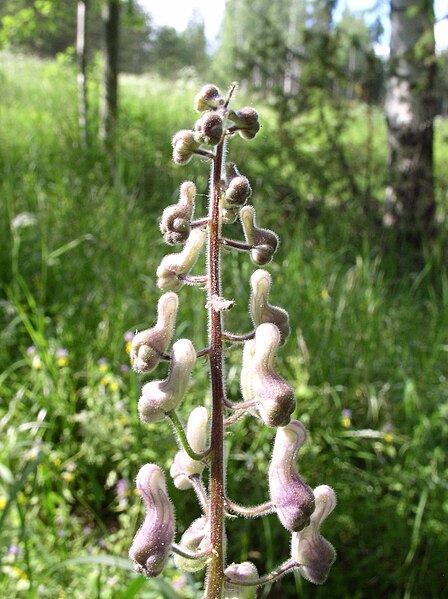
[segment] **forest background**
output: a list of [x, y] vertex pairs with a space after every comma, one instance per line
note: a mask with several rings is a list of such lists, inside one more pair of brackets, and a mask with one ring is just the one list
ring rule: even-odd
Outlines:
[[[154, 323], [157, 297], [155, 270], [166, 250], [158, 230], [158, 217], [165, 206], [176, 201], [180, 183], [187, 175], [205, 195], [208, 182], [202, 164], [189, 164], [188, 175], [171, 162], [171, 135], [192, 122], [192, 99], [202, 83], [213, 81], [225, 89], [234, 80], [239, 80], [238, 100], [258, 108], [263, 129], [252, 144], [234, 141], [234, 159], [251, 181], [259, 220], [279, 233], [282, 243], [270, 271], [273, 277], [272, 301], [289, 309], [293, 333], [278, 356], [279, 372], [293, 384], [298, 400], [297, 413], [311, 436], [300, 457], [299, 470], [313, 487], [324, 481], [336, 489], [339, 505], [324, 531], [339, 553], [326, 585], [317, 588], [297, 577], [284, 578], [263, 592], [262, 597], [433, 598], [446, 596], [448, 441], [448, 289], [447, 250], [448, 52], [434, 49], [434, 8], [429, 0], [393, 0], [390, 55], [377, 55], [383, 25], [374, 13], [343, 12], [335, 19], [337, 3], [329, 0], [227, 0], [218, 43], [211, 51], [200, 16], [195, 14], [182, 31], [157, 25], [137, 1], [6, 0], [0, 7], [0, 439], [0, 595], [12, 597], [197, 597], [199, 580], [170, 567], [166, 577], [152, 581], [135, 576], [126, 556], [142, 508], [133, 488], [139, 465], [153, 460], [168, 470], [175, 452], [169, 424], [141, 426], [136, 407], [142, 380], [130, 371], [127, 351], [133, 333]], [[243, 418], [228, 441], [232, 467], [227, 482], [231, 498], [253, 504], [265, 501], [272, 433]], [[272, 517], [230, 524], [229, 560], [251, 559], [262, 572], [275, 566], [289, 551], [286, 533]], [[225, 295], [237, 299], [229, 320], [234, 330], [247, 331], [248, 281], [252, 270], [243, 256], [229, 254], [222, 263]], [[206, 316], [194, 292], [182, 295], [176, 335], [189, 335], [197, 348], [205, 345]], [[196, 513], [194, 498], [169, 486], [181, 532]], [[227, 387], [230, 399], [239, 399], [239, 353], [233, 349], [228, 357]], [[182, 416], [209, 390], [206, 370], [198, 368]], [[413, 118], [397, 126], [396, 86], [405, 81]]]

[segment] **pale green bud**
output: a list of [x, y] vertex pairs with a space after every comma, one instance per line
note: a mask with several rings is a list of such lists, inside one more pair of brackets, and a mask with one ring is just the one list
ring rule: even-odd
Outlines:
[[258, 410], [263, 421], [269, 426], [284, 426], [289, 423], [291, 414], [295, 408], [295, 399], [293, 389], [275, 372], [274, 365], [275, 355], [280, 342], [280, 333], [277, 327], [271, 323], [263, 323], [257, 327], [255, 337], [255, 353], [253, 357], [249, 383], [252, 399], [258, 402]]
[[255, 215], [255, 209], [251, 206], [245, 206], [240, 211], [240, 217], [247, 243], [254, 247], [250, 252], [251, 258], [254, 263], [258, 265], [264, 265], [271, 261], [279, 243], [278, 236], [273, 232], [267, 229], [263, 229], [256, 226]]
[[177, 204], [171, 205], [164, 209], [161, 220], [160, 228], [165, 240], [169, 244], [185, 243], [190, 234], [190, 223], [194, 210], [194, 202], [196, 195], [196, 187], [194, 183], [190, 181], [186, 181], [181, 185], [180, 192], [180, 197]]
[[169, 372], [167, 378], [161, 381], [152, 381], [144, 385], [142, 389], [142, 395], [138, 404], [138, 408], [141, 419], [146, 422], [153, 422], [165, 418], [165, 413], [176, 408], [182, 400], [186, 392], [189, 382], [192, 369], [196, 359], [196, 352], [190, 340], [186, 339], [179, 339], [173, 346]]
[[223, 119], [221, 115], [216, 112], [205, 112], [195, 124], [194, 137], [195, 141], [200, 144], [213, 145], [217, 145], [221, 140], [223, 133]]
[[[186, 453], [183, 448], [177, 452], [170, 470], [170, 473], [177, 488], [183, 490], [192, 487], [191, 483], [188, 477], [195, 474], [201, 474], [205, 466], [203, 462], [194, 460]], [[190, 414], [187, 426], [187, 439], [191, 447], [195, 453], [201, 453], [205, 449], [207, 438], [207, 429], [208, 415], [205, 407], [196, 407]]]
[[251, 292], [249, 307], [250, 314], [255, 327], [266, 322], [270, 322], [276, 325], [280, 332], [281, 338], [280, 343], [281, 345], [285, 343], [290, 333], [289, 316], [286, 310], [276, 306], [272, 306], [269, 302], [269, 294], [272, 282], [270, 273], [261, 269], [257, 269], [252, 275], [250, 280]]
[[[258, 579], [258, 572], [256, 566], [250, 562], [244, 562], [239, 564], [232, 564], [226, 568], [224, 573], [230, 580], [245, 582], [253, 581]], [[226, 582], [224, 586], [223, 599], [255, 599], [257, 591], [257, 586], [240, 586], [233, 584], [230, 582]]]
[[[203, 516], [193, 521], [185, 531], [182, 536], [179, 544], [180, 548], [192, 553], [200, 553], [206, 550], [210, 544], [210, 522]], [[178, 554], [174, 554], [174, 562], [176, 567], [191, 572], [196, 572], [202, 570], [210, 559], [210, 557], [205, 557], [198, 559], [189, 559]]]
[[136, 483], [137, 489], [145, 505], [146, 513], [145, 520], [135, 536], [128, 556], [133, 560], [135, 572], [150, 577], [156, 577], [162, 572], [168, 560], [174, 539], [175, 530], [174, 511], [167, 493], [164, 474], [156, 464], [145, 464], [138, 473]]
[[182, 165], [189, 162], [194, 152], [198, 149], [200, 144], [195, 140], [193, 131], [189, 130], [182, 130], [177, 132], [172, 139], [173, 155], [173, 161], [177, 164]]
[[199, 112], [216, 109], [224, 105], [225, 101], [221, 94], [219, 90], [216, 86], [211, 84], [206, 84], [208, 85], [203, 86], [195, 97], [194, 102], [194, 109]]
[[336, 496], [332, 488], [326, 485], [321, 485], [314, 490], [315, 504], [315, 510], [311, 516], [309, 525], [299, 532], [292, 533], [291, 554], [293, 559], [300, 564], [299, 571], [304, 578], [315, 584], [323, 584], [326, 580], [332, 565], [336, 558], [336, 552], [332, 544], [320, 535], [320, 528], [322, 524], [336, 506]]
[[178, 298], [176, 294], [172, 292], [168, 292], [159, 298], [157, 310], [158, 314], [156, 325], [149, 329], [140, 332], [135, 335], [132, 341], [130, 355], [133, 369], [138, 373], [143, 372], [150, 372], [157, 366], [160, 360], [160, 355], [165, 352], [171, 340], [173, 335], [178, 306]]
[[184, 285], [183, 281], [178, 279], [178, 275], [183, 274], [187, 274], [193, 267], [206, 238], [206, 232], [200, 229], [194, 229], [190, 234], [188, 239], [183, 249], [180, 253], [168, 254], [162, 260], [156, 272], [158, 279], [157, 286], [163, 290], [177, 291]]
[[298, 452], [305, 442], [307, 437], [305, 428], [302, 423], [293, 419], [288, 425], [277, 429], [269, 472], [269, 488], [271, 500], [275, 506], [280, 521], [289, 531], [299, 531], [307, 525], [315, 506], [314, 496], [312, 490], [300, 477], [296, 470], [296, 461]]
[[230, 110], [228, 116], [228, 117], [239, 129], [240, 136], [247, 140], [250, 140], [254, 138], [260, 129], [259, 118], [258, 112], [254, 109], [250, 107], [244, 107], [236, 111]]

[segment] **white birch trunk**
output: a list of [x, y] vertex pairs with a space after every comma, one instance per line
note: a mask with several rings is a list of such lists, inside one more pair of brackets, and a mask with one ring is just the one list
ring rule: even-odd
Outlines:
[[386, 209], [384, 217], [385, 224], [396, 228], [406, 238], [418, 243], [434, 231], [435, 205], [433, 179], [433, 132], [435, 71], [434, 16], [431, 0], [391, 0], [391, 31], [389, 76], [386, 93], [385, 109], [388, 131], [389, 157], [389, 182], [386, 192]]
[[78, 118], [80, 134], [82, 142], [86, 147], [88, 144], [88, 102], [87, 79], [87, 24], [88, 0], [78, 0], [77, 11], [77, 26], [76, 49], [79, 69], [77, 77], [78, 87]]

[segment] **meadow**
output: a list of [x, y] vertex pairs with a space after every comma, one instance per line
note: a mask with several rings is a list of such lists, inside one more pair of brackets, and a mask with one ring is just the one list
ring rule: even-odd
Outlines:
[[[168, 470], [176, 450], [168, 422], [142, 426], [136, 405], [143, 378], [129, 371], [128, 343], [131, 333], [154, 323], [158, 294], [154, 271], [167, 250], [157, 227], [162, 208], [176, 201], [180, 182], [193, 179], [200, 191], [197, 212], [204, 211], [208, 174], [200, 160], [180, 169], [171, 162], [171, 135], [194, 120], [191, 101], [200, 84], [189, 72], [174, 84], [151, 76], [122, 78], [120, 118], [116, 156], [108, 155], [96, 140], [98, 79], [94, 72], [90, 84], [92, 144], [85, 150], [79, 141], [76, 107], [76, 74], [73, 65], [2, 54], [0, 64], [0, 539], [1, 597], [193, 598], [199, 596], [199, 580], [170, 567], [163, 579], [148, 580], [134, 575], [126, 553], [143, 512], [133, 482], [140, 465], [151, 460]], [[447, 595], [448, 513], [448, 280], [446, 237], [448, 123], [436, 122], [436, 180], [441, 222], [439, 237], [417, 254], [369, 219], [364, 203], [381, 197], [385, 182], [386, 140], [382, 112], [353, 104], [341, 135], [346, 162], [363, 197], [353, 197], [353, 187], [319, 133], [319, 112], [299, 116], [288, 131], [287, 143], [271, 109], [255, 104], [261, 115], [263, 130], [253, 143], [233, 142], [233, 158], [254, 187], [253, 201], [262, 222], [280, 235], [281, 245], [270, 268], [273, 278], [272, 301], [289, 310], [293, 333], [278, 355], [279, 373], [294, 386], [298, 403], [296, 414], [309, 430], [309, 441], [300, 454], [299, 470], [312, 487], [326, 482], [336, 490], [339, 505], [322, 532], [337, 548], [338, 558], [325, 585], [317, 588], [295, 576], [284, 578], [261, 596], [352, 599], [386, 596], [390, 599], [439, 599]], [[227, 438], [231, 466], [227, 482], [230, 497], [252, 504], [265, 501], [272, 433], [252, 418], [242, 418]], [[229, 561], [251, 559], [262, 573], [289, 556], [289, 536], [272, 515], [264, 520], [229, 521]], [[254, 268], [245, 257], [230, 253], [223, 258], [223, 292], [237, 301], [228, 318], [228, 328], [238, 333], [248, 331], [249, 276]], [[206, 315], [196, 289], [184, 288], [181, 293], [176, 336], [190, 336], [196, 348], [205, 346]], [[180, 532], [199, 514], [193, 495], [177, 490], [168, 482]], [[208, 393], [207, 369], [198, 366], [181, 416]], [[239, 348], [228, 351], [227, 387], [230, 399], [239, 400]], [[154, 375], [164, 377], [163, 364]], [[331, 124], [331, 109], [323, 108]]]

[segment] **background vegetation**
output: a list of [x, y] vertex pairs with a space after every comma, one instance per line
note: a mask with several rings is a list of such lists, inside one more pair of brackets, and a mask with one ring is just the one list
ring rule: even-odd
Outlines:
[[[11, 597], [198, 597], [197, 579], [170, 569], [163, 580], [148, 581], [133, 574], [126, 556], [133, 533], [143, 513], [132, 483], [141, 464], [151, 460], [169, 469], [175, 448], [168, 423], [141, 426], [136, 407], [142, 380], [129, 371], [126, 347], [129, 333], [153, 323], [158, 295], [154, 272], [165, 250], [156, 221], [164, 206], [176, 201], [178, 186], [185, 177], [194, 179], [206, 205], [207, 167], [199, 161], [178, 170], [171, 161], [171, 134], [192, 122], [192, 98], [201, 82], [191, 71], [178, 75], [175, 84], [155, 74], [121, 76], [121, 102], [115, 159], [94, 138], [87, 149], [80, 143], [76, 103], [76, 70], [66, 53], [56, 61], [5, 53], [1, 54], [0, 181], [0, 497], [1, 595]], [[298, 400], [297, 413], [311, 436], [300, 458], [299, 469], [312, 487], [325, 482], [335, 488], [340, 503], [323, 531], [339, 552], [327, 584], [317, 588], [295, 577], [286, 577], [269, 590], [269, 597], [361, 599], [382, 595], [392, 598], [439, 598], [446, 595], [448, 440], [448, 283], [445, 218], [448, 183], [445, 165], [448, 148], [448, 125], [442, 118], [435, 122], [435, 169], [440, 231], [422, 250], [407, 246], [371, 217], [369, 205], [381, 197], [385, 186], [386, 130], [380, 108], [355, 98], [336, 103], [310, 83], [307, 107], [284, 120], [285, 110], [273, 100], [256, 106], [261, 114], [263, 129], [251, 145], [235, 139], [232, 155], [253, 184], [254, 201], [260, 221], [279, 232], [282, 243], [272, 267], [272, 301], [289, 309], [293, 334], [279, 354], [279, 371], [294, 386]], [[229, 434], [229, 495], [248, 504], [264, 501], [272, 432], [260, 428], [255, 419], [245, 418]], [[262, 573], [288, 555], [288, 536], [273, 516], [263, 520], [229, 521], [229, 560], [251, 559]], [[247, 331], [248, 280], [253, 267], [242, 257], [229, 253], [223, 258], [225, 295], [236, 299], [236, 308], [229, 313], [229, 329]], [[205, 314], [198, 289], [182, 290], [176, 336], [189, 335], [196, 347], [204, 346]], [[168, 482], [180, 533], [196, 515], [196, 502], [189, 492], [179, 492]], [[198, 366], [181, 414], [185, 415], [209, 391], [206, 370]], [[239, 399], [239, 349], [229, 351], [227, 388], [231, 399]], [[92, 130], [98, 126], [99, 67], [92, 65], [89, 91], [92, 109]], [[248, 85], [240, 92], [240, 103], [251, 102], [256, 91]]]

